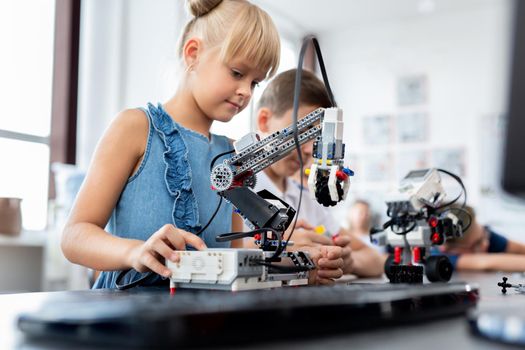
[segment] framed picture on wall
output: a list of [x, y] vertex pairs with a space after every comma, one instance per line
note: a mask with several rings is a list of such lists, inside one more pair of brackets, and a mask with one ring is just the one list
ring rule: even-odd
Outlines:
[[363, 118], [363, 131], [364, 143], [368, 145], [382, 145], [391, 143], [393, 140], [393, 121], [391, 115], [384, 115], [377, 115], [369, 116]]
[[398, 102], [400, 106], [404, 106], [421, 105], [427, 103], [428, 99], [428, 80], [425, 74], [420, 74], [418, 75], [411, 75], [403, 76], [398, 79], [397, 86], [397, 92]]
[[428, 137], [428, 117], [427, 113], [421, 112], [411, 112], [407, 113], [402, 113], [398, 115], [397, 120], [397, 138], [398, 142], [403, 143], [412, 143], [423, 142], [427, 141]]

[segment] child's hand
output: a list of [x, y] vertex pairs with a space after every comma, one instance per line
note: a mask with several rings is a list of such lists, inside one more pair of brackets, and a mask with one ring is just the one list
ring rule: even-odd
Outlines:
[[334, 246], [321, 246], [319, 247], [305, 247], [301, 250], [307, 251], [315, 264], [316, 264], [316, 269], [310, 271], [309, 278], [309, 284], [324, 285], [328, 285], [333, 284], [335, 279], [340, 278], [343, 274], [343, 267], [342, 248]]
[[342, 248], [342, 257], [344, 262], [343, 273], [347, 274], [352, 273], [353, 267], [353, 262], [351, 244], [351, 237], [344, 235], [337, 235], [333, 237], [333, 244]]
[[193, 234], [177, 228], [170, 224], [166, 224], [152, 235], [148, 240], [137, 246], [132, 250], [131, 257], [131, 264], [134, 269], [139, 272], [143, 272], [152, 271], [164, 277], [169, 277], [172, 273], [164, 264], [165, 259], [175, 262], [180, 261], [180, 256], [174, 250], [185, 250], [187, 243], [199, 250], [207, 249], [202, 239]]

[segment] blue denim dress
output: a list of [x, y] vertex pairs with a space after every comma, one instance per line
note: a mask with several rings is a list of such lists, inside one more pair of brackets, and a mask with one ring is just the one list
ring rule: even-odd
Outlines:
[[[149, 120], [149, 133], [144, 157], [138, 170], [128, 180], [109, 221], [106, 230], [116, 236], [133, 239], [146, 240], [165, 224], [172, 224], [176, 227], [194, 233], [206, 224], [215, 210], [220, 197], [210, 188], [210, 163], [216, 155], [231, 150], [232, 146], [226, 137], [210, 134], [210, 140], [201, 134], [185, 128], [173, 121], [160, 104], [156, 107], [149, 103], [147, 109], [143, 109]], [[230, 247], [228, 242], [218, 243], [214, 240], [217, 234], [231, 232], [232, 205], [223, 201], [221, 208], [211, 223], [201, 236], [208, 247]], [[119, 271], [103, 271], [92, 288], [116, 288], [115, 281]], [[139, 273], [133, 270], [119, 284], [129, 283], [141, 277]], [[218, 159], [215, 164], [223, 161], [225, 156]]]

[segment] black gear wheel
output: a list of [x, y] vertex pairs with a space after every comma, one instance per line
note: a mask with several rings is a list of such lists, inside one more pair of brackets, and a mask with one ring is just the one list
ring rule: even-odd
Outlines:
[[248, 177], [244, 180], [244, 185], [250, 188], [255, 188], [257, 182], [257, 178], [256, 175], [252, 175]]
[[338, 202], [342, 200], [344, 192], [340, 182], [336, 182], [336, 187], [338, 195], [339, 200], [334, 202], [331, 198], [328, 185], [328, 177], [318, 174], [317, 178], [315, 195], [318, 202], [319, 203], [326, 207], [335, 206]]

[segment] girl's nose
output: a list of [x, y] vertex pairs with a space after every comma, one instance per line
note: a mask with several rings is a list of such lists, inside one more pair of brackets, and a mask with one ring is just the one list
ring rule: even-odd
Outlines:
[[237, 94], [238, 94], [242, 96], [246, 98], [244, 99], [249, 99], [251, 96], [252, 92], [251, 87], [251, 83], [241, 82], [237, 90]]

